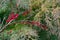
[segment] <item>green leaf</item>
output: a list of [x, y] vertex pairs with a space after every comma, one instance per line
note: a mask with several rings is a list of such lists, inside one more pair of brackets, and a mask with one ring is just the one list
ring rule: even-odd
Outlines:
[[50, 40], [58, 40], [58, 37], [55, 35], [51, 35], [50, 38]]
[[15, 28], [15, 24], [10, 24], [12, 25], [8, 25], [6, 28], [6, 30], [9, 30]]
[[17, 30], [21, 30], [19, 29], [26, 27], [27, 25], [22, 24], [18, 23], [15, 25], [15, 29]]
[[38, 32], [40, 33], [38, 34], [41, 40], [48, 40], [48, 34], [46, 30], [42, 30]]

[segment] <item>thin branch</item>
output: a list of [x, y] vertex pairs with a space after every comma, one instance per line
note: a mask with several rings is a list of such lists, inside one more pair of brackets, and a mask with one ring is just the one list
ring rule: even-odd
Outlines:
[[0, 31], [0, 33], [10, 24], [13, 20], [10, 21], [10, 22], [3, 27]]

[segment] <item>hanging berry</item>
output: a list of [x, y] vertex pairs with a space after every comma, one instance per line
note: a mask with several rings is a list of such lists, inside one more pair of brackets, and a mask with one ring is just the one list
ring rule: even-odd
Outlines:
[[32, 21], [31, 24], [34, 25], [35, 25], [35, 21]]
[[29, 11], [25, 11], [25, 13], [24, 11], [22, 15], [25, 16], [29, 13]]
[[40, 26], [40, 22], [32, 21], [31, 24], [33, 25]]
[[20, 14], [14, 14], [14, 12], [12, 12], [9, 16], [7, 20], [6, 21], [7, 23], [11, 21], [12, 20], [16, 19], [19, 15]]
[[42, 29], [46, 29], [44, 30], [48, 29], [46, 25], [42, 25], [41, 23]]
[[37, 25], [35, 26], [41, 27], [41, 28], [46, 30], [47, 29], [46, 25], [41, 24], [40, 22], [32, 21], [31, 24], [33, 25]]
[[39, 26], [41, 25], [40, 22], [35, 22], [36, 25]]

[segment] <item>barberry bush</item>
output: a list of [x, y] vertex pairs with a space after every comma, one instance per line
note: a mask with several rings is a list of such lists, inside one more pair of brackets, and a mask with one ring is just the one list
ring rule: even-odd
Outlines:
[[60, 0], [0, 0], [0, 40], [59, 40], [60, 38], [60, 32], [59, 34], [60, 26]]

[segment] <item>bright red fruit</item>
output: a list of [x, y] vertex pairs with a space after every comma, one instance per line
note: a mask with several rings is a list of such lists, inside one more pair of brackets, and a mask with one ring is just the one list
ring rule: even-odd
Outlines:
[[12, 18], [12, 19], [16, 19], [19, 15], [20, 14], [14, 14]]
[[12, 12], [9, 16], [7, 20], [6, 21], [7, 23], [11, 21], [12, 20], [16, 19], [19, 15], [20, 14], [14, 14], [14, 12]]

